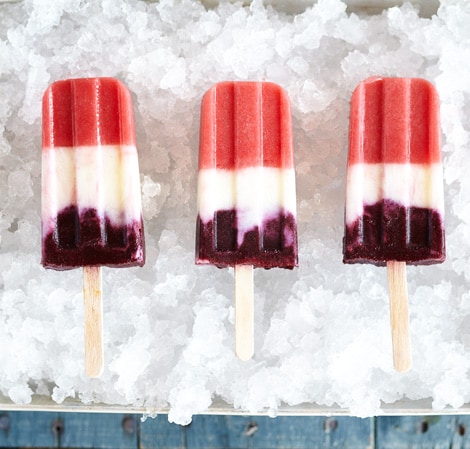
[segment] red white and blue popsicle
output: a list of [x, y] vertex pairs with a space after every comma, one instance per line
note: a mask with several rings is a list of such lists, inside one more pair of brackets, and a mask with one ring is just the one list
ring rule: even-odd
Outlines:
[[[236, 315], [244, 315], [246, 319], [237, 320], [236, 331], [238, 336], [252, 333], [252, 311], [247, 311], [247, 303], [252, 303], [252, 267], [272, 268], [277, 267], [293, 269], [298, 264], [295, 179], [290, 103], [285, 91], [278, 85], [267, 82], [223, 82], [211, 87], [202, 100], [200, 138], [198, 184], [198, 210], [196, 240], [196, 264], [210, 264], [220, 267], [235, 266], [236, 288]], [[245, 345], [236, 340], [236, 353], [242, 359], [250, 358], [253, 350], [252, 341], [248, 338]], [[246, 293], [249, 299], [242, 308], [238, 299]], [[238, 332], [249, 321], [247, 332]]]
[[400, 371], [405, 371], [411, 367], [411, 355], [409, 345], [408, 312], [405, 264], [430, 264], [444, 262], [445, 256], [443, 175], [441, 159], [439, 115], [439, 98], [433, 85], [426, 80], [413, 78], [390, 78], [372, 77], [360, 83], [353, 94], [351, 102], [349, 148], [343, 253], [345, 263], [369, 263], [377, 265], [388, 265], [395, 367]]
[[42, 188], [42, 263], [44, 267], [61, 270], [83, 267], [84, 279], [85, 333], [85, 359], [87, 375], [98, 378], [103, 368], [101, 266], [121, 267], [142, 266], [144, 262], [144, 246], [139, 173], [131, 95], [123, 83], [111, 78], [91, 78], [58, 81], [49, 86], [43, 97]]
[[85, 266], [112, 266], [116, 267], [144, 265], [144, 239], [142, 221], [140, 183], [131, 94], [120, 81], [109, 78], [58, 80], [47, 89], [43, 98], [42, 199], [42, 224], [43, 240], [42, 263], [45, 267], [62, 270]]

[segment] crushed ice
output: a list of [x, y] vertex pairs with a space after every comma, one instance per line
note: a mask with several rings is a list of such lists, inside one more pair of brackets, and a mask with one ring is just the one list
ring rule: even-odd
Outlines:
[[[434, 408], [459, 407], [470, 401], [470, 213], [469, 142], [470, 91], [467, 62], [470, 58], [470, 2], [443, 0], [437, 15], [424, 19], [410, 3], [371, 16], [349, 13], [341, 0], [323, 1], [292, 14], [257, 0], [249, 6], [224, 2], [212, 9], [192, 1], [109, 0], [92, 2], [26, 0], [0, 4], [0, 283], [1, 289], [0, 312], [0, 391], [4, 398], [22, 406], [42, 395], [59, 404], [67, 400], [142, 408], [151, 414], [169, 410], [169, 420], [183, 424], [221, 399], [238, 410], [276, 415], [282, 405], [315, 404], [321, 407], [339, 406], [361, 416], [377, 413], [382, 406], [401, 400], [431, 399]], [[113, 75], [126, 83], [134, 95], [148, 259], [143, 269], [104, 270], [105, 372], [100, 380], [86, 379], [83, 364], [83, 320], [80, 270], [58, 273], [40, 268], [40, 197], [41, 95], [49, 83], [60, 78]], [[356, 83], [371, 75], [424, 77], [435, 83], [441, 96], [448, 260], [442, 265], [409, 269], [410, 310], [414, 367], [407, 375], [393, 372], [385, 270], [369, 266], [343, 266], [341, 251], [349, 98]], [[289, 92], [293, 110], [299, 217], [300, 267], [294, 271], [256, 270], [256, 338], [254, 359], [245, 363], [237, 360], [233, 352], [233, 270], [194, 266], [194, 238], [199, 110], [202, 94], [215, 82], [229, 79], [269, 80], [280, 84]]]

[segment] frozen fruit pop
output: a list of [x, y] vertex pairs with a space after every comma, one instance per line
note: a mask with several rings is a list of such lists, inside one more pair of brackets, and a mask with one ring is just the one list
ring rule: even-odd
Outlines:
[[[349, 146], [345, 216], [345, 233], [343, 249], [345, 263], [368, 263], [388, 266], [391, 295], [391, 301], [398, 288], [406, 299], [405, 264], [429, 264], [443, 262], [445, 257], [443, 183], [440, 147], [439, 100], [435, 88], [427, 81], [419, 79], [373, 77], [362, 82], [353, 93], [351, 104]], [[395, 325], [392, 311], [392, 333]], [[402, 303], [406, 316], [407, 305]]]
[[297, 265], [296, 205], [290, 106], [286, 93], [276, 84], [265, 82], [223, 82], [212, 87], [203, 98], [201, 116], [198, 188], [198, 219], [196, 259], [197, 264], [211, 264], [221, 267], [245, 264], [266, 268], [278, 267], [292, 268]]
[[[239, 292], [245, 288], [252, 297], [252, 267], [272, 268], [277, 267], [290, 269], [298, 265], [295, 181], [290, 103], [284, 90], [278, 85], [267, 82], [222, 82], [212, 87], [202, 99], [198, 184], [198, 208], [196, 246], [196, 264], [211, 264], [220, 267], [234, 266], [236, 278], [236, 305]], [[242, 358], [250, 358], [252, 348], [243, 355], [237, 342], [237, 354]], [[247, 280], [239, 281], [244, 272]]]
[[[144, 265], [144, 240], [142, 220], [139, 173], [131, 96], [126, 87], [114, 78], [91, 78], [58, 81], [49, 86], [43, 97], [42, 188], [42, 264], [47, 268], [63, 270], [84, 266], [86, 331], [93, 319], [100, 330], [96, 333], [99, 338], [101, 331], [101, 266], [121, 267], [140, 266]], [[102, 366], [101, 341], [86, 341], [87, 372], [92, 376], [99, 375]], [[95, 367], [89, 366], [93, 360]], [[88, 312], [96, 315], [87, 316]], [[87, 350], [92, 351], [88, 357]]]
[[89, 79], [76, 79], [55, 82], [47, 89], [43, 98], [42, 203], [42, 230], [43, 234], [42, 263], [45, 267], [61, 270], [87, 266], [127, 266], [144, 265], [144, 249], [139, 174], [131, 96], [125, 86], [117, 80], [109, 78]]
[[429, 82], [421, 79], [371, 78], [360, 84], [353, 94], [351, 110], [350, 143], [347, 178], [346, 231], [344, 243], [344, 262], [349, 263], [362, 262], [383, 265], [390, 260], [402, 261], [412, 264], [426, 264], [443, 262], [445, 256], [443, 216], [443, 187], [440, 151], [439, 100], [434, 88]]

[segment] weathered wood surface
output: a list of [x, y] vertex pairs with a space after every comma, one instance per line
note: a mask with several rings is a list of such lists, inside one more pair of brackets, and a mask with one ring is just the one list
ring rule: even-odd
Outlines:
[[283, 417], [273, 418], [257, 416], [225, 416], [197, 415], [188, 427], [169, 423], [166, 414], [142, 422], [139, 415], [83, 413], [17, 412], [0, 412], [0, 448], [53, 448], [138, 449], [315, 449], [470, 449], [470, 416], [463, 415], [384, 417], [362, 419], [349, 417]]

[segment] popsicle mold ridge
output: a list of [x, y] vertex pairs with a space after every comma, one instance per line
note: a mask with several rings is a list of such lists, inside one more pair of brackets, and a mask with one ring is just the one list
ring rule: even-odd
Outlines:
[[277, 267], [292, 268], [298, 265], [297, 245], [296, 202], [290, 103], [286, 93], [279, 85], [267, 82], [222, 82], [212, 87], [203, 98], [201, 108], [200, 146], [198, 183], [198, 212], [196, 234], [196, 264], [212, 264], [222, 267], [244, 264], [267, 268]]
[[138, 159], [135, 141], [135, 133], [132, 100], [128, 89], [118, 80], [110, 78], [87, 78], [58, 81], [49, 86], [43, 97], [42, 184], [42, 263], [45, 267], [62, 270], [85, 266], [143, 266], [145, 257]]
[[439, 115], [439, 98], [434, 86], [426, 80], [413, 78], [388, 78], [374, 77], [361, 82], [352, 94], [351, 105], [345, 217], [345, 234], [343, 242], [343, 262], [348, 263], [370, 263], [384, 266], [388, 260], [404, 261], [410, 264], [428, 264], [444, 262], [445, 256], [444, 211], [442, 166], [441, 161]]

